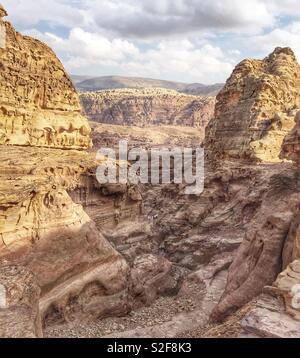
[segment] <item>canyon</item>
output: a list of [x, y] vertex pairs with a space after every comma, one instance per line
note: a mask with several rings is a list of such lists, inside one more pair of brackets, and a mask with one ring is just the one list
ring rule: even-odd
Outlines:
[[204, 130], [209, 121], [213, 117], [215, 104], [215, 97], [205, 97], [181, 94], [173, 90], [169, 90], [156, 88], [150, 89], [123, 89], [81, 93], [80, 98], [84, 111], [83, 113], [92, 121], [100, 123], [143, 127], [164, 125], [179, 126], [187, 126], [195, 128], [199, 128], [203, 130], [203, 140], [204, 138]]
[[[55, 54], [41, 42], [16, 32], [12, 25], [5, 21], [6, 11], [0, 6], [0, 147], [0, 328], [0, 337], [107, 337], [111, 338], [160, 337], [300, 337], [299, 295], [300, 265], [300, 187], [299, 183], [300, 141], [299, 66], [292, 49], [278, 48], [263, 60], [246, 60], [238, 65], [217, 97], [207, 99], [155, 89], [131, 89], [108, 91], [111, 97], [106, 105], [102, 92], [86, 94], [93, 122], [89, 122], [83, 114], [75, 87]], [[204, 147], [206, 152], [204, 193], [185, 196], [186, 183], [153, 185], [145, 184], [100, 184], [96, 178], [97, 167], [113, 165], [105, 157], [97, 159], [95, 153], [101, 147], [115, 147], [120, 139], [127, 139], [132, 147], [183, 146]], [[209, 116], [191, 118], [190, 112], [178, 111], [181, 105], [190, 107], [190, 99], [209, 107]], [[151, 97], [155, 91], [155, 99], [151, 99], [151, 121], [136, 115], [142, 108], [139, 97]], [[120, 94], [128, 96], [131, 107], [126, 104], [128, 120], [118, 115]], [[156, 108], [158, 96], [172, 115], [172, 121], [162, 119], [160, 109]], [[114, 117], [106, 117], [105, 106], [118, 108]]]

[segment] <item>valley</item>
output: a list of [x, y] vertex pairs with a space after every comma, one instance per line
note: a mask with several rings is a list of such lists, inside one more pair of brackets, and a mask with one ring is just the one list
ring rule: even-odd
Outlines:
[[[300, 68], [292, 48], [279, 47], [262, 60], [247, 59], [238, 64], [224, 86], [212, 94], [187, 94], [176, 89], [152, 87], [128, 88], [93, 88], [91, 92], [78, 92], [62, 64], [54, 52], [42, 42], [21, 34], [5, 19], [7, 14], [0, 6], [0, 29], [5, 35], [5, 44], [0, 49], [1, 70], [0, 95], [0, 287], [3, 294], [0, 311], [0, 338], [63, 338], [190, 338], [213, 337], [280, 338], [300, 336], [300, 319], [297, 288], [300, 282]], [[161, 148], [188, 147], [205, 149], [205, 188], [201, 194], [185, 195], [186, 183], [156, 184], [98, 183], [96, 173], [98, 167], [121, 166], [121, 161], [110, 162], [107, 158], [96, 158], [96, 151], [102, 147], [115, 149], [124, 138], [131, 148]], [[80, 89], [90, 78], [79, 78]]]

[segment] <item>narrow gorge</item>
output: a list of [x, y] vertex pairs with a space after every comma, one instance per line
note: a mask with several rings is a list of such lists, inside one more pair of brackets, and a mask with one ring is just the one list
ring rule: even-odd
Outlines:
[[[284, 337], [300, 337], [300, 317], [297, 298], [300, 278], [300, 68], [291, 48], [277, 48], [263, 60], [246, 60], [238, 64], [217, 97], [192, 96], [165, 89], [122, 89], [78, 94], [64, 67], [53, 51], [43, 43], [18, 32], [5, 19], [7, 12], [0, 6], [0, 296], [0, 337], [54, 338], [58, 337], [117, 338]], [[132, 147], [152, 148], [156, 146], [205, 148], [205, 188], [202, 194], [185, 195], [186, 184], [100, 184], [95, 176], [98, 167], [123, 163], [108, 163], [105, 158], [96, 159], [96, 151], [102, 147], [116, 147], [120, 139], [126, 139]]]

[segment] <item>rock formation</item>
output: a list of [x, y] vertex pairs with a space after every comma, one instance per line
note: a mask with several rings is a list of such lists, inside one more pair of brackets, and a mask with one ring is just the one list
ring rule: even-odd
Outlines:
[[[294, 294], [299, 294], [294, 291], [299, 279], [298, 265], [299, 253], [299, 237], [298, 239], [300, 190], [299, 181], [299, 169], [291, 164], [285, 164], [268, 166], [268, 172], [273, 171], [273, 175], [267, 180], [261, 200], [260, 208], [249, 224], [245, 234], [245, 238], [238, 251], [229, 271], [227, 286], [219, 303], [212, 314], [212, 318], [219, 320], [234, 312], [260, 294], [266, 286], [273, 286], [272, 293], [284, 297], [286, 304], [287, 312], [292, 313], [294, 317], [299, 317], [297, 309], [293, 308], [291, 302]], [[283, 159], [294, 160], [299, 163], [298, 150], [299, 146], [298, 125], [299, 114], [296, 114], [296, 126], [285, 137], [280, 139], [280, 150], [275, 152]], [[296, 81], [298, 78], [295, 71], [298, 67], [297, 62], [289, 60], [289, 67], [281, 67], [288, 57], [293, 58], [291, 49], [277, 49], [267, 59], [267, 63], [277, 64], [276, 71], [286, 71], [278, 73], [277, 80], [287, 80], [287, 76], [292, 72]], [[293, 88], [279, 99], [290, 95], [292, 102], [287, 101], [288, 105], [294, 103], [293, 108], [290, 112], [291, 118], [291, 127], [294, 127], [294, 117], [297, 112], [298, 96], [295, 92], [297, 87]], [[264, 101], [258, 105], [272, 112], [278, 106], [278, 92], [267, 102], [273, 104], [269, 108]], [[269, 161], [277, 158], [268, 156], [269, 151], [265, 151], [262, 159]], [[256, 165], [255, 171], [265, 173], [267, 167]], [[262, 182], [258, 182], [258, 187], [262, 188]], [[255, 149], [251, 143], [251, 150]], [[252, 194], [256, 189], [252, 187]]]
[[97, 122], [110, 124], [142, 126], [157, 125], [167, 125], [190, 126], [204, 129], [213, 115], [215, 102], [215, 97], [203, 97], [181, 94], [175, 91], [162, 89], [157, 89], [125, 89], [82, 93], [80, 96], [84, 112], [90, 120]]
[[296, 123], [295, 127], [294, 128], [285, 138], [282, 146], [281, 157], [283, 159], [291, 160], [297, 163], [298, 165], [300, 162], [300, 112], [297, 112], [295, 119]]
[[0, 312], [0, 338], [29, 338], [42, 337], [42, 330], [41, 319], [39, 309], [39, 305], [40, 289], [33, 274], [24, 268], [19, 266], [4, 266], [0, 268], [0, 293], [1, 297]]
[[58, 148], [84, 149], [90, 147], [90, 130], [87, 120], [80, 113], [81, 109], [78, 96], [71, 81], [60, 62], [50, 48], [39, 41], [17, 33], [8, 22], [3, 22], [2, 17], [7, 14], [2, 7], [0, 14], [0, 64], [1, 68], [0, 79], [0, 144], [6, 144], [28, 146], [40, 146]]
[[151, 126], [143, 127], [111, 125], [93, 122], [90, 122], [92, 130], [93, 150], [96, 150], [107, 147], [112, 148], [118, 148], [120, 140], [127, 140], [129, 148], [135, 147], [140, 148], [150, 149], [154, 147], [172, 147], [176, 146], [183, 147], [191, 147], [195, 148], [200, 146], [203, 142], [204, 138], [204, 131], [200, 128], [173, 126]]
[[112, 76], [92, 77], [94, 76], [82, 76], [72, 75], [71, 77], [79, 92], [91, 92], [116, 89], [150, 89], [157, 88], [177, 91], [183, 93], [201, 96], [215, 96], [220, 91], [224, 84], [205, 85], [200, 83], [194, 83], [190, 84], [184, 83], [153, 79], [136, 77]]
[[217, 97], [217, 101], [214, 120], [211, 121], [206, 134], [206, 148], [215, 159], [234, 158], [243, 158], [267, 161], [278, 161], [282, 143], [284, 138], [294, 126], [294, 115], [300, 107], [300, 69], [295, 56], [290, 48], [277, 48], [273, 53], [263, 60], [244, 60], [236, 67], [223, 89]]
[[95, 179], [96, 168], [104, 162], [95, 160], [95, 155], [82, 151], [91, 144], [89, 124], [80, 113], [81, 109], [77, 95], [61, 64], [50, 49], [40, 42], [15, 32], [10, 23], [0, 22], [6, 33], [6, 47], [0, 50], [2, 65], [0, 91], [1, 154], [0, 175], [0, 305], [0, 337], [38, 337], [42, 335], [42, 328], [62, 322], [71, 322], [127, 312], [130, 308], [128, 275], [130, 267], [125, 260], [109, 243], [100, 231], [128, 220], [137, 219], [141, 212], [141, 200], [134, 187], [101, 185]]
[[0, 3], [0, 49], [4, 49], [5, 48], [6, 38], [6, 30], [5, 25], [2, 18], [7, 16], [7, 12], [6, 11]]
[[[88, 121], [82, 116], [77, 94], [61, 64], [50, 49], [40, 42], [16, 33], [12, 26], [1, 19], [7, 12], [0, 6], [1, 75], [0, 99], [0, 337], [67, 337], [150, 337], [249, 336], [292, 337], [299, 336], [300, 222], [300, 169], [292, 162], [264, 163], [239, 159], [259, 159], [263, 161], [278, 161], [279, 157], [299, 163], [299, 68], [291, 49], [278, 49], [263, 61], [244, 61], [236, 69], [218, 98], [215, 114], [208, 127], [205, 191], [198, 195], [185, 195], [186, 183], [160, 185], [100, 184], [96, 179], [96, 168], [108, 164], [106, 159], [96, 160], [94, 152], [85, 152], [91, 143]], [[160, 90], [159, 94], [144, 90], [138, 91], [109, 92], [108, 105], [105, 99], [106, 93], [84, 95], [90, 103], [92, 115], [98, 116], [98, 104], [104, 107], [104, 121], [113, 121], [130, 124], [149, 125], [147, 114], [151, 124], [180, 124], [186, 126], [204, 126], [209, 118], [193, 111], [211, 105], [212, 99], [196, 99]], [[148, 147], [159, 144], [181, 144], [196, 138], [188, 131], [182, 131], [182, 137], [174, 130], [166, 140], [161, 129], [159, 139], [150, 136], [145, 128], [104, 127], [92, 124], [97, 147], [104, 141], [114, 146], [116, 138], [126, 138]], [[225, 159], [215, 166], [213, 159]], [[107, 130], [104, 139], [100, 138], [102, 130]], [[137, 123], [130, 119], [138, 113]], [[172, 111], [166, 109], [177, 102]], [[120, 100], [120, 92], [126, 97]]]
[[128, 266], [125, 260], [116, 252], [99, 231], [107, 227], [116, 226], [118, 222], [140, 215], [140, 202], [132, 200], [127, 188], [120, 191], [118, 187], [106, 189], [98, 184], [94, 175], [97, 164], [89, 153], [43, 149], [9, 147], [9, 152], [3, 147], [1, 151], [1, 186], [0, 235], [1, 239], [0, 250], [0, 261], [24, 267], [34, 273], [41, 292], [39, 301], [40, 313], [45, 326], [62, 321], [82, 320], [115, 312], [126, 311]]
[[[110, 328], [100, 330], [102, 336], [115, 337], [197, 337], [201, 336], [276, 337], [298, 337], [299, 321], [298, 299], [299, 259], [299, 204], [300, 200], [299, 169], [290, 162], [270, 163], [280, 158], [297, 160], [298, 137], [294, 119], [297, 112], [296, 87], [291, 91], [293, 99], [288, 101], [288, 91], [281, 93], [289, 108], [283, 109], [284, 105], [279, 96], [268, 92], [262, 79], [269, 79], [279, 92], [285, 88], [286, 77], [298, 67], [290, 49], [277, 49], [267, 60], [250, 63], [258, 70], [253, 76], [246, 71], [236, 75], [229, 91], [242, 93], [241, 89], [250, 81], [257, 96], [253, 102], [233, 101], [231, 96], [223, 97], [222, 105], [233, 129], [240, 127], [244, 130], [232, 131], [232, 140], [238, 144], [242, 137], [247, 138], [251, 130], [250, 126], [251, 110], [257, 108], [253, 118], [264, 111], [277, 118], [283, 115], [289, 117], [284, 125], [270, 128], [260, 140], [266, 140], [267, 145], [258, 153], [251, 138], [247, 146], [236, 147], [240, 152], [232, 151], [230, 138], [220, 131], [216, 131], [216, 144], [211, 136], [207, 142], [209, 154], [206, 166], [205, 191], [200, 195], [184, 196], [185, 185], [141, 186], [144, 210], [151, 224], [133, 226], [131, 232], [126, 226], [104, 231], [105, 235], [126, 258], [132, 269], [132, 297], [139, 307], [141, 302], [150, 303], [157, 293], [152, 284], [163, 294], [173, 292], [173, 296], [160, 303], [168, 313], [158, 320], [146, 319], [133, 324], [129, 318], [121, 321], [116, 318], [114, 322], [123, 322], [112, 329], [107, 320], [101, 321], [101, 326]], [[208, 134], [225, 125], [219, 115], [209, 125]], [[50, 337], [65, 334], [66, 325], [59, 332], [47, 331]], [[228, 159], [219, 162], [216, 168], [212, 159]], [[244, 161], [245, 158], [262, 160], [271, 162]], [[182, 304], [183, 309], [179, 312], [174, 309]], [[167, 282], [168, 290], [161, 282]], [[270, 137], [276, 139], [271, 145]], [[226, 148], [224, 153], [217, 148]], [[83, 336], [88, 331], [83, 327]], [[279, 76], [283, 68], [286, 73]], [[241, 114], [239, 123], [237, 114]], [[155, 314], [154, 307], [150, 315]], [[150, 262], [155, 262], [153, 269]], [[217, 323], [226, 320], [222, 325]]]

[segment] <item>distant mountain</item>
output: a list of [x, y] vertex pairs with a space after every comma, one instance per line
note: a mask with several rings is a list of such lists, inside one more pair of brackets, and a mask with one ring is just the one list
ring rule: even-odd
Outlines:
[[188, 94], [197, 95], [212, 96], [216, 96], [224, 86], [224, 84], [219, 83], [211, 85], [205, 85], [197, 83], [193, 83], [195, 84], [186, 85], [186, 86], [183, 91], [184, 93]]
[[134, 77], [110, 76], [95, 77], [95, 78], [87, 76], [78, 76], [71, 76], [75, 85], [80, 92], [91, 92], [95, 91], [117, 89], [128, 88], [132, 89], [149, 88], [161, 88], [175, 90], [179, 92], [196, 95], [215, 96], [222, 88], [224, 84], [205, 85], [197, 83], [191, 84], [161, 80], [144, 78]]
[[215, 104], [215, 97], [211, 96], [199, 96], [189, 95], [173, 90], [161, 88], [129, 88], [124, 89], [117, 89], [93, 92], [88, 92], [80, 93], [80, 98], [84, 113], [88, 117], [90, 121], [109, 124], [145, 127], [151, 125], [159, 125], [186, 126], [199, 128], [204, 132], [205, 127], [212, 118], [214, 114]]
[[94, 78], [92, 76], [76, 75], [71, 75], [71, 78], [74, 84], [76, 85], [86, 80]]

